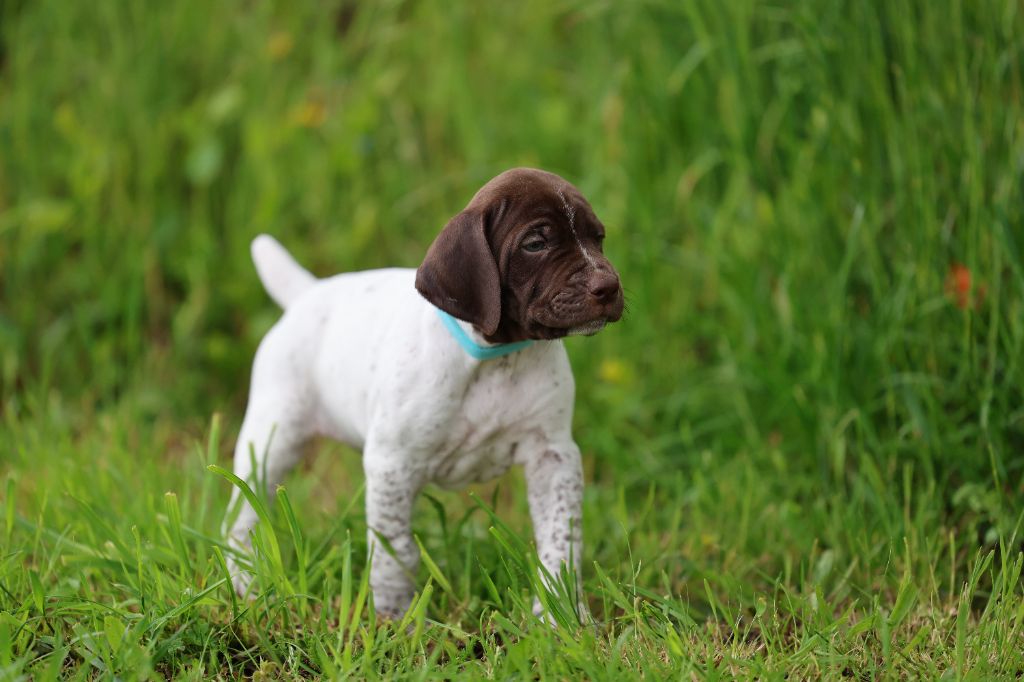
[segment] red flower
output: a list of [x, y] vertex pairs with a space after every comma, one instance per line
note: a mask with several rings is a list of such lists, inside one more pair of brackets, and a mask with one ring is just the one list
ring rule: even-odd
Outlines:
[[[975, 309], [982, 303], [985, 293], [985, 286], [976, 284], [973, 280], [972, 271], [961, 263], [954, 263], [950, 266], [946, 279], [945, 290], [948, 297], [962, 310], [969, 308]], [[972, 301], [972, 289], [975, 293]]]

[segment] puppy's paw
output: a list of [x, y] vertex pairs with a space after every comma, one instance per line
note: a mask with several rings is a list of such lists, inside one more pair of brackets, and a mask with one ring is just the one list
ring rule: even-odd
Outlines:
[[232, 584], [236, 593], [238, 596], [251, 601], [256, 598], [256, 590], [253, 586], [254, 578], [253, 574], [248, 572], [242, 572], [232, 576]]
[[404, 590], [397, 591], [379, 590], [374, 590], [373, 595], [374, 609], [378, 620], [385, 620], [398, 621], [402, 619], [411, 604], [413, 595]]
[[253, 585], [254, 579], [254, 574], [233, 558], [227, 558], [226, 561], [231, 582], [234, 590], [238, 596], [251, 601], [255, 599], [256, 595], [256, 590]]
[[[575, 606], [575, 618], [578, 625], [584, 628], [596, 628], [598, 624], [591, 613], [586, 603], [582, 601]], [[543, 606], [539, 599], [535, 597], [532, 611], [534, 616], [544, 623], [551, 627], [556, 627], [557, 624], [554, 618]]]

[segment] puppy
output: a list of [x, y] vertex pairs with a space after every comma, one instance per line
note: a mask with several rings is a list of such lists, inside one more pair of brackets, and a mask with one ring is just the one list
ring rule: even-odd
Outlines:
[[[565, 563], [580, 575], [582, 480], [580, 452], [571, 435], [574, 384], [562, 336], [594, 333], [621, 317], [624, 298], [617, 273], [602, 251], [605, 229], [580, 191], [554, 173], [517, 167], [494, 178], [443, 228], [418, 269], [386, 269], [342, 274], [319, 281], [297, 264], [276, 240], [262, 234], [252, 244], [253, 259], [262, 282], [285, 314], [260, 343], [253, 366], [249, 401], [234, 455], [235, 474], [249, 480], [253, 463], [271, 492], [299, 459], [303, 443], [315, 436], [329, 436], [362, 451], [372, 594], [378, 615], [401, 617], [412, 601], [419, 554], [410, 529], [415, 496], [429, 482], [451, 490], [498, 477], [514, 464], [524, 466], [539, 558], [554, 577]], [[245, 499], [227, 535], [233, 548], [248, 552], [257, 516]], [[233, 561], [230, 568], [237, 592], [245, 594], [252, 576]]]

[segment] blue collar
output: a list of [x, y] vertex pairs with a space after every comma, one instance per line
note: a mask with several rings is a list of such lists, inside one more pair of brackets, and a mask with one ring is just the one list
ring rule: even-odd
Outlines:
[[468, 354], [478, 360], [486, 360], [498, 358], [521, 350], [531, 345], [534, 341], [530, 340], [492, 346], [481, 346], [472, 339], [453, 316], [438, 308], [437, 312], [442, 322], [451, 335]]

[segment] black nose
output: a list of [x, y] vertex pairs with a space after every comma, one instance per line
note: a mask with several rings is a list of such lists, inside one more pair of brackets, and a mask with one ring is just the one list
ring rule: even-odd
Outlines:
[[615, 274], [601, 271], [597, 271], [588, 279], [588, 290], [592, 297], [603, 303], [613, 299], [619, 288], [619, 279]]

